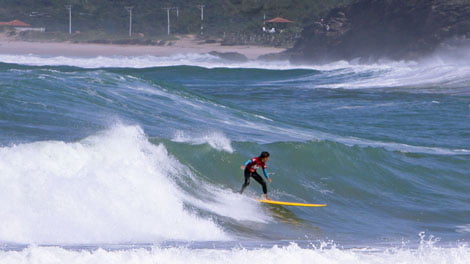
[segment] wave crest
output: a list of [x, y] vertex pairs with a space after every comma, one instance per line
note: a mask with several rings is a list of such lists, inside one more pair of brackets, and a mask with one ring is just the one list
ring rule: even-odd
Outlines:
[[119, 125], [111, 129], [74, 143], [58, 141], [43, 141], [0, 148], [0, 218], [3, 222], [0, 226], [0, 241], [23, 243], [108, 243], [131, 242], [153, 242], [163, 240], [222, 240], [230, 238], [211, 220], [202, 218], [187, 210], [184, 205], [184, 195], [172, 178], [184, 176], [184, 166], [171, 156], [162, 144], [156, 146], [150, 143], [140, 127]]

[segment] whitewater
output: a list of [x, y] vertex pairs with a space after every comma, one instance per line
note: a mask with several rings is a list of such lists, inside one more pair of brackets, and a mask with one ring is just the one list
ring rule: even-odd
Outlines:
[[[0, 263], [361, 263], [470, 263], [470, 207], [470, 67], [467, 49], [440, 52], [419, 61], [382, 61], [376, 62], [340, 61], [319, 65], [294, 65], [286, 61], [233, 63], [210, 55], [188, 54], [166, 57], [147, 56], [82, 58], [0, 54]], [[254, 181], [242, 196], [238, 192], [244, 179], [239, 165], [262, 151], [269, 151], [272, 155], [268, 165], [273, 181], [268, 187], [270, 196], [277, 200], [329, 204], [324, 208], [303, 208], [260, 205], [255, 199], [261, 195], [261, 187]]]

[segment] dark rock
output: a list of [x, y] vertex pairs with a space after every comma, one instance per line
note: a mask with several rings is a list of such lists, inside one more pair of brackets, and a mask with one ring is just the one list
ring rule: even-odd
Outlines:
[[243, 62], [249, 61], [248, 60], [248, 59], [245, 55], [235, 52], [222, 52], [212, 51], [208, 53], [211, 55], [216, 56], [220, 58], [232, 61]]
[[287, 60], [291, 57], [290, 56], [289, 54], [284, 52], [279, 52], [281, 53], [271, 53], [259, 56], [257, 59], [258, 60], [270, 62], [268, 61], [280, 61]]
[[304, 29], [301, 38], [289, 52], [293, 61], [300, 62], [326, 62], [336, 60], [349, 60], [357, 58], [370, 59], [388, 58], [393, 59], [414, 59], [431, 53], [443, 42], [452, 38], [470, 36], [470, 0], [360, 0], [346, 7], [333, 10], [323, 19]]

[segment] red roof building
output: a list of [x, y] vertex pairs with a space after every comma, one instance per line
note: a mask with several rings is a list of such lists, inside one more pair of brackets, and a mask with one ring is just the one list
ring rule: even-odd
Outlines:
[[264, 21], [267, 23], [291, 23], [295, 22], [281, 17], [275, 17], [275, 18], [268, 20]]
[[4, 26], [21, 27], [30, 27], [31, 25], [19, 20], [12, 20], [14, 21], [6, 22], [0, 22], [0, 26]]

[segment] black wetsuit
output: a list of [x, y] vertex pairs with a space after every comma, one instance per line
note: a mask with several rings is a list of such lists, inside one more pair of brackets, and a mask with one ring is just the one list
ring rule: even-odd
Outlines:
[[244, 189], [250, 184], [250, 177], [254, 178], [258, 183], [262, 185], [264, 195], [265, 194], [267, 194], [267, 186], [265, 181], [256, 171], [252, 172], [247, 168], [246, 167], [244, 171], [245, 181], [240, 192], [241, 193], [243, 193]]

